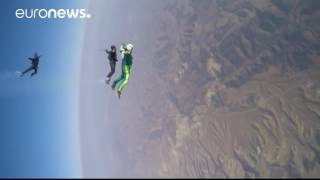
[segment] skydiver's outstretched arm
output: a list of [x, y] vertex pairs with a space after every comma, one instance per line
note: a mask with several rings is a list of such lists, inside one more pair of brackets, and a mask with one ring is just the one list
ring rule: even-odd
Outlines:
[[34, 58], [29, 58], [31, 57], [27, 58], [32, 61], [33, 59]]

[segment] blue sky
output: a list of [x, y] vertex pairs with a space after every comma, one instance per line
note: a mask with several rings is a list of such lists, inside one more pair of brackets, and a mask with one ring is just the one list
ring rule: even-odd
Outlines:
[[[48, 20], [40, 19], [17, 19], [14, 13], [17, 8], [85, 8], [83, 2], [77, 1], [7, 1], [0, 1], [0, 20], [1, 24], [0, 43], [1, 49], [0, 74], [0, 177], [77, 177], [81, 175], [79, 155], [77, 114], [78, 76], [78, 68], [80, 63], [81, 49], [81, 41], [85, 20], [81, 19]], [[28, 73], [22, 78], [17, 78], [14, 72], [23, 70], [31, 66], [27, 58], [32, 56], [35, 51], [42, 55], [39, 66], [38, 74], [31, 78]]]

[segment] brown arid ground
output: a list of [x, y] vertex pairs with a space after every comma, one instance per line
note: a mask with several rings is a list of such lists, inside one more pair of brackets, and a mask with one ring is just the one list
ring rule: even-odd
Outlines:
[[[126, 34], [135, 45], [133, 69], [130, 79], [121, 99], [117, 100], [110, 88], [104, 89], [106, 103], [101, 105], [103, 112], [102, 118], [108, 121], [108, 127], [99, 127], [112, 133], [112, 140], [106, 148], [105, 162], [112, 164], [113, 177], [188, 177], [192, 178], [207, 177], [320, 177], [320, 19], [320, 1], [304, 0], [305, 1], [289, 0], [270, 1], [264, 0], [205, 0], [201, 1], [177, 0], [178, 1], [138, 2], [132, 4], [122, 20], [128, 24], [139, 21], [142, 25], [134, 27]], [[140, 9], [145, 4], [151, 7], [145, 9], [146, 16], [134, 17], [135, 12], [143, 13]], [[86, 163], [87, 154], [84, 158], [84, 168]], [[90, 97], [84, 93], [82, 97]], [[86, 176], [94, 176], [88, 172]]]

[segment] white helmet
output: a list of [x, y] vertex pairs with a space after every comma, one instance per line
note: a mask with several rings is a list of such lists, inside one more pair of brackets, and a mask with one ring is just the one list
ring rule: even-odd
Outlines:
[[127, 53], [131, 53], [133, 49], [133, 45], [129, 43], [127, 44], [125, 44], [125, 43], [121, 45], [120, 48], [120, 52]]
[[129, 43], [128, 43], [126, 47], [126, 48], [130, 53], [132, 51], [133, 47], [133, 45]]

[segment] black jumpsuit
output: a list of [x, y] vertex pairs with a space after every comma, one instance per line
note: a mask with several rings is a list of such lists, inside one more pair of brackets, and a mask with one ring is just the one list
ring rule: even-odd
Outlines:
[[112, 78], [110, 77], [114, 74], [117, 60], [117, 56], [116, 51], [112, 52], [114, 51], [110, 51], [106, 50], [107, 55], [108, 53], [109, 64], [110, 62], [110, 67], [111, 71], [108, 73], [107, 77], [110, 78]]
[[32, 76], [36, 74], [37, 72], [39, 61], [39, 57], [35, 57], [37, 58], [27, 58], [32, 61], [32, 63], [31, 67], [30, 67], [23, 72], [22, 72], [21, 76], [22, 76], [28, 72], [32, 70], [34, 70], [34, 72], [30, 75]]

